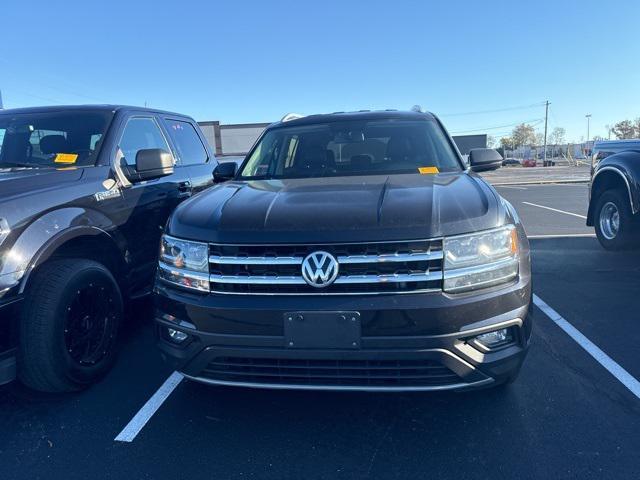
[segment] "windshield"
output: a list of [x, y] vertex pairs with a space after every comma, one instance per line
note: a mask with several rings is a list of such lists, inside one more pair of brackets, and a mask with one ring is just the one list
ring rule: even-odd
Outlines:
[[112, 116], [111, 112], [93, 112], [63, 111], [57, 112], [21, 114], [14, 115], [8, 114], [0, 115], [0, 168], [22, 167], [35, 168], [55, 168], [69, 166], [94, 166], [101, 141]]
[[318, 177], [379, 174], [459, 171], [463, 168], [444, 132], [434, 120], [407, 121], [394, 119], [369, 121], [331, 122], [311, 125], [274, 128], [265, 133], [240, 172], [240, 177], [253, 179]]

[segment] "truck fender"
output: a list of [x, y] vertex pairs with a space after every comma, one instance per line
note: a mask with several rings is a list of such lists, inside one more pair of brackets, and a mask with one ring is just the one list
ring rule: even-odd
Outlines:
[[601, 161], [597, 166], [592, 179], [591, 185], [589, 206], [587, 216], [587, 224], [592, 226], [595, 206], [597, 199], [595, 193], [602, 189], [603, 182], [614, 178], [620, 183], [624, 185], [625, 193], [628, 195], [631, 211], [634, 215], [640, 211], [640, 152], [628, 151], [612, 155]]
[[14, 286], [20, 284], [19, 293], [23, 293], [31, 272], [49, 258], [59, 246], [72, 239], [82, 236], [89, 236], [102, 235], [109, 239], [122, 252], [126, 251], [124, 239], [120, 238], [112, 222], [105, 216], [99, 212], [77, 207], [70, 207], [51, 211], [40, 217], [29, 225], [20, 235], [6, 255], [0, 271], [0, 278], [14, 278]]

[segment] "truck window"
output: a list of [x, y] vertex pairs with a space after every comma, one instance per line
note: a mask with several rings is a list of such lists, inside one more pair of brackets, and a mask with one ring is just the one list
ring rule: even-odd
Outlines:
[[136, 156], [139, 150], [158, 148], [166, 151], [171, 152], [166, 140], [155, 120], [149, 117], [134, 117], [128, 120], [119, 143], [119, 146], [124, 155], [124, 158], [127, 164], [135, 167], [136, 163]]
[[112, 118], [112, 113], [108, 112], [60, 111], [46, 112], [23, 113], [15, 115], [0, 114], [0, 166], [38, 168], [51, 168], [75, 166], [90, 166], [96, 163], [100, 142], [92, 140], [101, 138]]
[[207, 162], [208, 158], [208, 154], [192, 124], [188, 122], [169, 119], [166, 119], [168, 129], [173, 139], [182, 163], [184, 165], [203, 164]]

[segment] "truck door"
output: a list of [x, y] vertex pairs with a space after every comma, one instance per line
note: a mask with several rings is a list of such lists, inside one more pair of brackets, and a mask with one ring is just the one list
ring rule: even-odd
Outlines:
[[217, 163], [214, 157], [205, 146], [206, 141], [199, 131], [199, 128], [185, 118], [180, 118], [164, 117], [164, 125], [170, 136], [177, 151], [180, 163], [189, 173], [191, 179], [193, 192], [197, 192], [207, 188], [213, 184], [213, 171]]
[[129, 117], [120, 135], [118, 161], [121, 168], [131, 180], [132, 186], [122, 189], [121, 206], [118, 212], [120, 226], [128, 244], [129, 263], [132, 267], [131, 283], [134, 290], [141, 289], [151, 286], [156, 265], [160, 236], [169, 216], [178, 204], [193, 193], [188, 170], [176, 162], [173, 174], [153, 180], [135, 181], [136, 156], [139, 150], [157, 148], [173, 153], [168, 141], [159, 124], [159, 119], [152, 114], [140, 114]]

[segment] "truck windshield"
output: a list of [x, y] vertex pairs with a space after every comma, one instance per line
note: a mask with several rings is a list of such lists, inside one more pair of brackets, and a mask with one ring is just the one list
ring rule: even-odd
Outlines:
[[369, 121], [331, 122], [303, 126], [277, 127], [265, 133], [251, 154], [240, 173], [240, 178], [249, 179], [293, 178], [380, 174], [461, 171], [462, 166], [454, 150], [442, 129], [434, 120], [409, 121], [392, 119]]
[[95, 164], [101, 141], [112, 116], [110, 112], [61, 111], [57, 112], [14, 114], [0, 114], [0, 168], [24, 167], [29, 168], [55, 168], [73, 166], [86, 166]]

